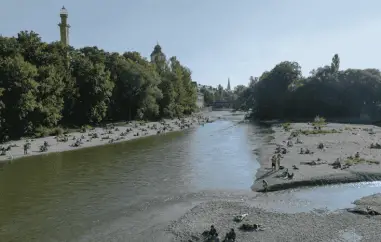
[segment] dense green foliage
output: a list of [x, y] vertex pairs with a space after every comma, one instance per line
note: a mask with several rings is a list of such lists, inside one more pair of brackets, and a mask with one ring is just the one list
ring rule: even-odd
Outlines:
[[22, 31], [15, 37], [0, 37], [0, 139], [5, 140], [33, 134], [42, 130], [51, 130], [58, 126], [80, 126], [90, 124], [97, 124], [107, 121], [116, 121], [136, 119], [158, 119], [164, 117], [177, 117], [191, 113], [196, 110], [197, 88], [192, 81], [191, 71], [182, 65], [175, 56], [167, 60], [158, 44], [153, 50], [150, 61], [135, 52], [127, 52], [123, 54], [106, 52], [96, 47], [87, 47], [79, 49], [63, 46], [60, 42], [44, 43], [35, 32]]
[[362, 117], [368, 117], [374, 120], [380, 119], [381, 83], [381, 74], [379, 70], [375, 69], [366, 69], [362, 70], [356, 69], [339, 70], [340, 64], [339, 56], [336, 54], [332, 59], [331, 65], [322, 67], [312, 71], [310, 76], [306, 77], [302, 77], [301, 68], [298, 63], [286, 61], [275, 66], [271, 71], [265, 72], [258, 78], [251, 78], [250, 83], [247, 89], [243, 91], [239, 98], [239, 106], [245, 110], [251, 110], [252, 117], [263, 120], [276, 119], [311, 119], [318, 115], [331, 119], [354, 119]]

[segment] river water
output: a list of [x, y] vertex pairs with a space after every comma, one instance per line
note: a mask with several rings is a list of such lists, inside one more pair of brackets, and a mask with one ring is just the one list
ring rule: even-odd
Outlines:
[[192, 130], [165, 135], [145, 138], [130, 142], [69, 152], [30, 157], [5, 166], [0, 172], [0, 233], [1, 241], [74, 241], [99, 223], [109, 223], [137, 207], [154, 200], [159, 201], [184, 194], [189, 194], [207, 190], [230, 189], [240, 189], [249, 190], [258, 167], [253, 151], [260, 138], [261, 128], [248, 124], [238, 124], [242, 116], [233, 116], [226, 112], [219, 112], [222, 119], [214, 123], [204, 125]]
[[[251, 124], [241, 122], [243, 115], [232, 115], [228, 112], [216, 112], [212, 114], [222, 116], [218, 121], [183, 132], [145, 138], [129, 142], [67, 152], [26, 158], [2, 167], [0, 171], [0, 241], [93, 241], [102, 236], [107, 239], [109, 234], [113, 234], [113, 241], [133, 241], [133, 232], [137, 233], [141, 225], [150, 223], [154, 231], [156, 225], [175, 216], [176, 209], [181, 213], [184, 209], [194, 206], [191, 198], [204, 196], [209, 198], [228, 191], [251, 193], [250, 187], [255, 179], [255, 174], [258, 167], [254, 150], [260, 145], [269, 129]], [[295, 190], [295, 192], [272, 193], [275, 208], [279, 206], [279, 201], [287, 200], [289, 206], [294, 207], [293, 203], [298, 204], [298, 208], [329, 206], [329, 202], [316, 200], [310, 198], [319, 197], [327, 190], [314, 189]], [[366, 189], [362, 189], [365, 196], [373, 192], [373, 186], [380, 190], [380, 185], [365, 184]], [[349, 204], [348, 194], [353, 194], [353, 188], [349, 188], [344, 202]], [[161, 207], [160, 212], [155, 212], [149, 207]], [[331, 207], [339, 208], [344, 204], [339, 202]], [[170, 212], [165, 212], [168, 204], [171, 208]], [[332, 193], [339, 190], [331, 186]], [[154, 233], [158, 242], [160, 234]]]

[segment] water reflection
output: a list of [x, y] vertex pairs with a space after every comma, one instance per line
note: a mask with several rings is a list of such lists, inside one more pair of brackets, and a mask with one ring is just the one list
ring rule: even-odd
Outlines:
[[220, 188], [231, 189], [237, 189], [248, 188], [247, 185], [252, 183], [257, 167], [256, 158], [252, 152], [252, 147], [253, 143], [250, 143], [248, 137], [250, 125], [238, 125], [229, 121], [218, 121], [221, 123], [217, 126], [207, 125], [194, 132], [190, 138], [190, 148], [192, 156], [191, 158], [192, 162], [189, 164], [191, 180], [192, 185], [197, 189], [216, 189]]

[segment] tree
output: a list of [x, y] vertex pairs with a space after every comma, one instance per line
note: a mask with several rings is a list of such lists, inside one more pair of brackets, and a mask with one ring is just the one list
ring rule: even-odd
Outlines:
[[340, 64], [340, 60], [338, 54], [335, 54], [333, 58], [332, 57], [331, 69], [333, 73], [337, 73], [339, 70]]
[[76, 102], [74, 108], [74, 115], [77, 123], [82, 124], [95, 124], [101, 122], [106, 115], [108, 106], [114, 85], [114, 84], [110, 79], [110, 72], [105, 69], [105, 65], [102, 63], [94, 63], [86, 56], [79, 55], [73, 62], [73, 76], [76, 80], [77, 90], [79, 94], [79, 98]]
[[38, 84], [35, 79], [38, 74], [36, 67], [25, 61], [23, 57], [19, 55], [12, 57], [8, 57], [0, 59], [0, 85], [2, 92], [1, 98], [2, 108], [1, 112], [2, 118], [1, 130], [0, 134], [2, 139], [20, 137], [25, 133], [28, 134], [33, 130], [33, 123], [28, 118], [28, 117], [38, 105], [37, 99], [38, 89]]
[[380, 106], [381, 96], [381, 75], [379, 70], [371, 69], [359, 70], [355, 69], [351, 69], [340, 71], [340, 61], [339, 57], [336, 53], [332, 59], [331, 65], [322, 67], [312, 70], [310, 76], [306, 77], [301, 76], [300, 67], [296, 62], [283, 62], [277, 65], [269, 72], [264, 72], [259, 79], [250, 78], [250, 83], [247, 89], [239, 95], [238, 99], [242, 103], [246, 110], [252, 109], [252, 117], [259, 119], [296, 119], [305, 118], [309, 119], [319, 115], [328, 118], [359, 118], [361, 114], [368, 114], [372, 119], [377, 120], [381, 118]]
[[210, 106], [215, 102], [215, 98], [213, 90], [207, 89], [206, 87], [202, 87], [200, 90], [200, 91], [204, 96], [204, 102], [206, 106]]
[[[137, 52], [110, 53], [96, 46], [88, 46], [78, 49], [57, 42], [47, 43], [43, 42], [38, 34], [32, 31], [22, 31], [15, 37], [0, 37], [0, 141], [19, 138], [23, 136], [30, 136], [55, 134], [56, 126], [69, 127], [77, 127], [83, 125], [134, 119], [156, 120], [162, 118], [180, 117], [184, 115], [190, 114], [196, 110], [197, 88], [194, 84], [191, 70], [184, 66], [177, 57], [172, 57], [167, 60], [160, 45], [154, 46], [150, 61]], [[214, 94], [210, 93], [210, 102], [215, 101]]]

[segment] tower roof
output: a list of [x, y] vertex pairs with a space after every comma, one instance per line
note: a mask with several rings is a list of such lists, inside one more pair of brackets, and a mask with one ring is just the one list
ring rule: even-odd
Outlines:
[[162, 53], [162, 50], [160, 45], [158, 44], [160, 43], [157, 43], [154, 48], [153, 53], [152, 51], [151, 56], [155, 55], [156, 54]]
[[60, 15], [68, 15], [68, 13], [67, 9], [63, 6], [60, 11]]

